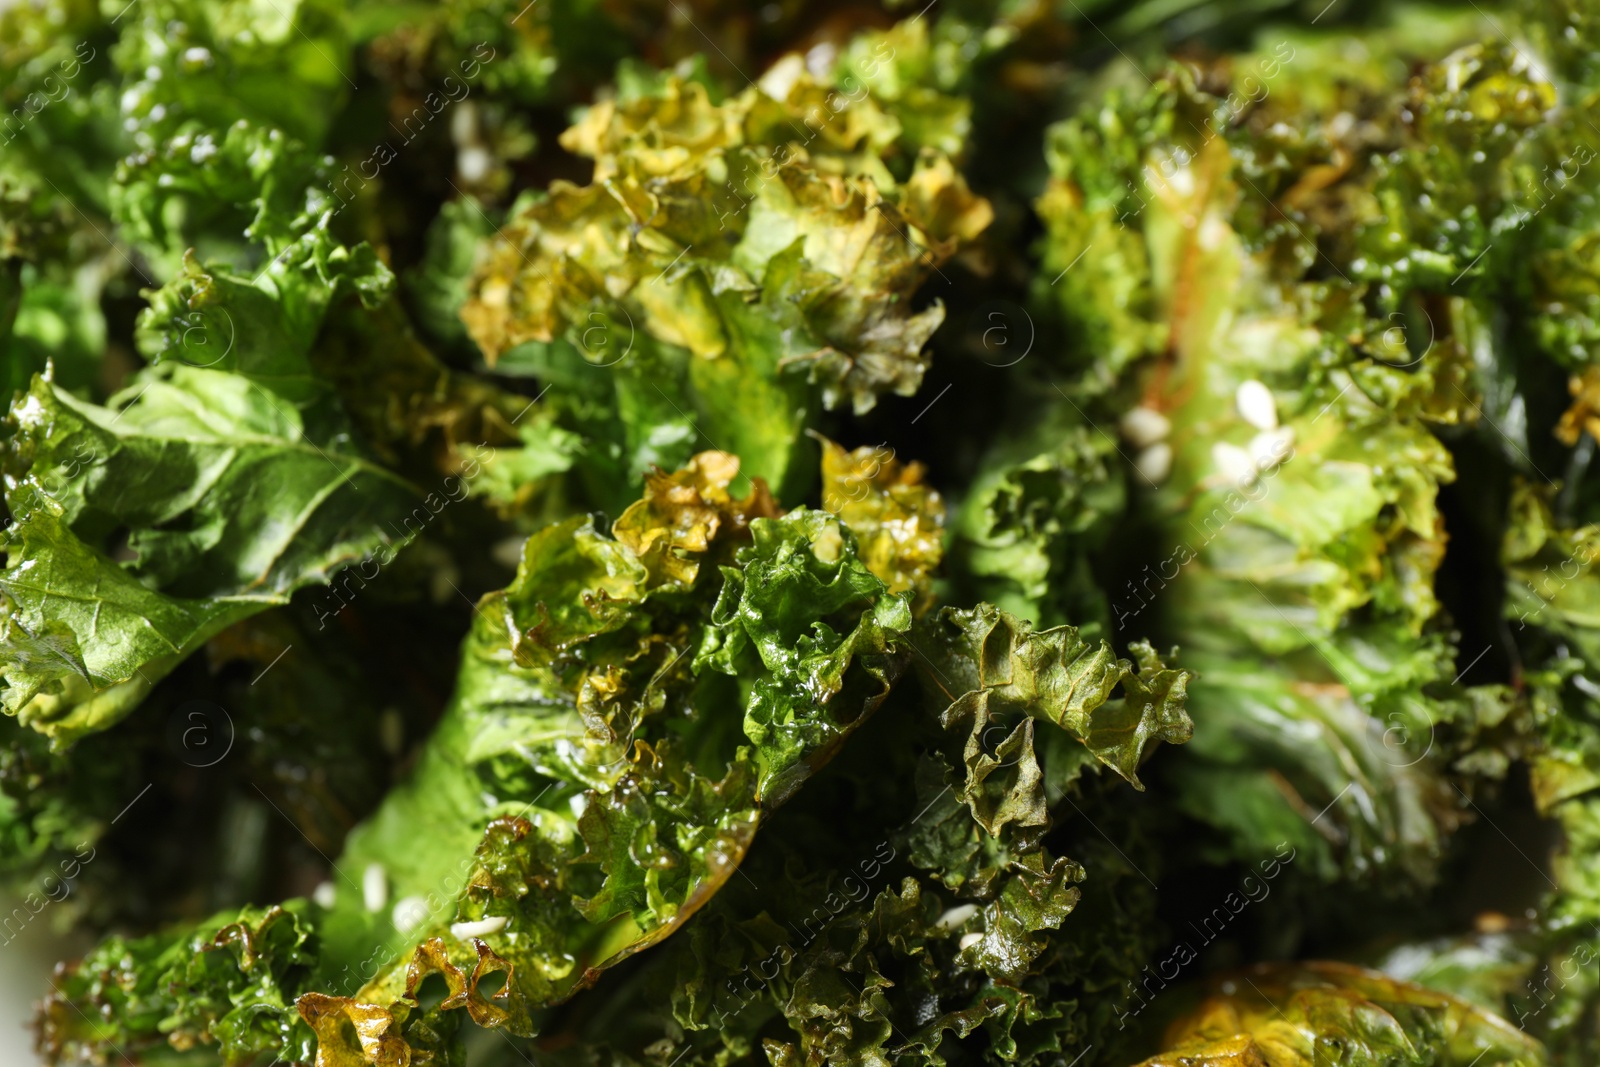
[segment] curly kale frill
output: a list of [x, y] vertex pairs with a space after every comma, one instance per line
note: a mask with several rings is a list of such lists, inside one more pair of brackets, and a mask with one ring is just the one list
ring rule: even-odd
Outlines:
[[[220, 916], [192, 931], [106, 944], [63, 974], [42, 1018], [44, 1046], [63, 1058], [103, 1048], [216, 1043], [225, 1056], [302, 1055], [314, 1039], [321, 1063], [400, 1063], [425, 1054], [448, 1057], [462, 1017], [524, 1037], [538, 1032], [538, 1012], [602, 980], [603, 972], [672, 934], [724, 888], [776, 810], [851, 742], [918, 656], [927, 656], [924, 683], [935, 716], [917, 728], [953, 756], [897, 757], [928, 799], [899, 846], [939, 884], [974, 900], [971, 923], [942, 922], [937, 937], [970, 967], [1006, 982], [1024, 979], [1078, 899], [1082, 867], [1045, 849], [1049, 793], [1100, 764], [1129, 779], [1156, 742], [1183, 743], [1190, 733], [1182, 705], [1187, 679], [1143, 647], [1138, 668], [1066, 629], [1039, 632], [991, 608], [913, 620], [910, 595], [935, 557], [858, 549], [857, 530], [831, 513], [801, 509], [781, 515], [759, 480], [742, 499], [728, 492], [739, 465], [724, 453], [702, 453], [676, 474], [656, 473], [606, 537], [585, 517], [550, 526], [527, 541], [516, 581], [480, 601], [453, 702], [412, 775], [346, 843], [329, 894], [262, 913]], [[909, 509], [937, 526], [937, 506], [894, 498], [916, 488], [916, 472], [901, 472], [860, 494], [850, 470], [829, 477], [829, 492], [852, 493], [864, 538], [875, 536], [874, 512]], [[980, 1010], [926, 1031], [930, 1050], [946, 1026], [965, 1033], [981, 1016], [1020, 1010], [1011, 995], [983, 995]], [[878, 902], [915, 924], [929, 921], [915, 881]], [[451, 994], [434, 1006], [419, 1001], [419, 984], [439, 972]], [[1047, 746], [1054, 764], [1047, 777], [1034, 753], [1036, 730], [1061, 731]], [[86, 1018], [117, 1017], [114, 1035]], [[505, 976], [495, 992], [478, 989], [494, 973]]]

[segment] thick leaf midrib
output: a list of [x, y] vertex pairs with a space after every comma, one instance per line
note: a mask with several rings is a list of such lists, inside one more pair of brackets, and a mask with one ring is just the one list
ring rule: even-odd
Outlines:
[[[196, 448], [215, 448], [254, 447], [290, 451], [305, 455], [315, 455], [325, 460], [345, 477], [349, 474], [340, 468], [340, 463], [351, 463], [358, 470], [372, 473], [420, 497], [425, 495], [418, 486], [385, 467], [362, 456], [326, 449], [305, 437], [295, 438], [278, 437], [255, 431], [207, 435], [158, 432], [136, 423], [121, 428], [116, 423], [128, 412], [138, 413], [133, 404], [121, 410], [111, 422], [104, 422], [95, 416], [104, 410], [74, 402], [75, 398], [57, 392], [56, 397], [92, 425], [122, 441], [144, 440], [154, 443], [175, 443]], [[209, 423], [215, 413], [212, 409], [193, 406], [192, 395], [173, 386], [174, 397], [199, 420]], [[268, 399], [269, 406], [277, 407]]]
[[162, 443], [178, 443], [222, 449], [235, 449], [251, 446], [274, 450], [290, 451], [309, 456], [314, 455], [327, 461], [343, 478], [350, 473], [340, 468], [340, 462], [350, 462], [360, 472], [370, 472], [420, 497], [425, 495], [420, 488], [401, 476], [379, 464], [360, 456], [341, 452], [332, 452], [306, 439], [292, 440], [255, 433], [240, 434], [227, 437], [205, 437], [149, 433], [127, 433], [120, 431], [111, 431], [122, 440], [138, 439]]
[[[253, 595], [239, 594], [228, 594], [200, 599], [176, 597], [140, 585], [140, 589], [155, 596], [160, 596], [176, 605], [203, 604], [209, 603], [220, 604], [264, 604], [268, 606], [277, 606], [289, 602], [289, 596], [276, 594]], [[41, 584], [18, 580], [0, 572], [0, 587], [31, 592], [43, 597], [53, 597], [98, 605], [117, 602], [114, 598], [95, 594], [62, 592]], [[129, 608], [130, 613], [149, 621], [148, 616]], [[100, 587], [97, 578], [96, 591]]]

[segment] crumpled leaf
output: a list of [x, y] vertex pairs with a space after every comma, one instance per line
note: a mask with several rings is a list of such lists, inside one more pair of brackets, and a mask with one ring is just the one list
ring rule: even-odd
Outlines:
[[[312, 992], [299, 998], [297, 1006], [301, 1016], [314, 1032], [317, 1040], [315, 1067], [357, 1067], [369, 1063], [385, 1067], [402, 1067], [410, 1061], [409, 1048], [399, 1036], [391, 1031], [396, 1029], [395, 1021], [388, 1011], [376, 1005], [363, 1004], [350, 998], [330, 997]], [[354, 1034], [357, 1050], [350, 1049], [345, 1034], [347, 1025]]]
[[[98, 301], [105, 281], [78, 233], [88, 227], [64, 197], [50, 188], [48, 179], [26, 172], [15, 175], [0, 166], [0, 397], [26, 391], [32, 376], [52, 367], [57, 381], [72, 390], [83, 390], [93, 381], [105, 344], [106, 324]], [[14, 157], [16, 147], [8, 143], [8, 156]]]
[[1575, 376], [1570, 379], [1569, 390], [1572, 396], [1572, 404], [1563, 415], [1555, 430], [1556, 435], [1568, 446], [1576, 445], [1581, 435], [1585, 432], [1600, 441], [1600, 373], [1592, 367], [1581, 377]]
[[[1041, 293], [1087, 353], [1106, 351], [1079, 390], [1084, 404], [1119, 388], [1139, 401], [1121, 427], [1134, 464], [1134, 509], [1162, 531], [1162, 546], [1109, 594], [1116, 628], [1179, 642], [1199, 676], [1191, 692], [1197, 738], [1170, 767], [1183, 811], [1218, 830], [1219, 840], [1201, 842], [1211, 856], [1254, 857], [1286, 839], [1309, 852], [1321, 877], [1380, 868], [1396, 871], [1395, 888], [1429, 884], [1450, 834], [1464, 819], [1460, 797], [1442, 777], [1445, 724], [1467, 713], [1452, 688], [1461, 665], [1434, 588], [1446, 547], [1439, 494], [1455, 478], [1454, 459], [1430, 428], [1499, 418], [1482, 412], [1486, 376], [1472, 356], [1490, 342], [1484, 303], [1441, 291], [1483, 249], [1451, 228], [1455, 272], [1441, 280], [1429, 264], [1434, 230], [1455, 227], [1421, 203], [1415, 230], [1389, 240], [1383, 262], [1409, 255], [1406, 277], [1379, 269], [1375, 252], [1348, 242], [1400, 211], [1374, 192], [1389, 179], [1371, 145], [1393, 146], [1395, 163], [1448, 185], [1455, 166], [1479, 166], [1468, 157], [1430, 152], [1432, 133], [1337, 121], [1394, 91], [1383, 77], [1333, 78], [1329, 99], [1271, 93], [1242, 115], [1223, 80], [1176, 67], [1147, 91], [1116, 95], [1051, 132], [1052, 183], [1038, 204], [1048, 226]], [[1496, 49], [1453, 56], [1422, 72], [1413, 87], [1441, 122], [1481, 127], [1504, 116], [1507, 146], [1529, 138], [1528, 117], [1542, 95], [1538, 74]], [[1288, 43], [1254, 61], [1252, 77], [1312, 85], [1324, 63], [1344, 71], [1342, 52], [1300, 52]], [[1479, 213], [1512, 211], [1501, 176], [1482, 188], [1459, 180], [1450, 188], [1482, 200]], [[1505, 99], [1514, 112], [1448, 110], [1458, 91]], [[1409, 311], [1432, 308], [1433, 332], [1406, 345]]]
[[726, 514], [733, 527], [746, 528], [753, 518], [777, 515], [777, 507], [763, 484], [757, 484], [749, 498], [735, 505], [727, 490], [738, 472], [739, 459], [726, 453], [708, 452], [694, 456], [684, 468], [670, 474], [658, 471], [648, 477], [645, 496], [626, 509], [613, 528], [617, 540], [634, 554], [647, 570], [646, 581], [655, 586], [691, 587], [699, 572], [699, 560], [717, 535]]
[[1103, 592], [1095, 582], [1094, 554], [1104, 547], [1114, 521], [1126, 505], [1127, 491], [1116, 469], [1115, 442], [1082, 424], [1081, 417], [1062, 404], [1031, 419], [991, 448], [963, 498], [952, 523], [951, 567], [957, 587], [968, 599], [982, 600], [1045, 627], [1073, 620], [1090, 635], [1106, 634], [1110, 621]]
[[943, 554], [942, 533], [945, 514], [942, 496], [923, 482], [925, 471], [919, 463], [904, 464], [881, 447], [862, 446], [848, 453], [833, 441], [820, 437], [823, 508], [836, 514], [856, 536], [863, 563], [894, 592], [912, 592], [919, 610], [931, 603], [931, 577]]
[[[884, 30], [854, 35], [839, 57], [834, 82], [847, 91], [858, 84], [865, 87], [899, 127], [897, 141], [908, 157], [916, 157], [921, 148], [930, 148], [954, 161], [965, 156], [972, 130], [972, 103], [963, 92], [970, 87], [961, 83], [972, 75], [973, 43], [961, 40], [961, 30], [947, 23], [923, 18], [907, 18]], [[982, 44], [995, 48], [995, 38], [1004, 38], [1005, 31], [995, 26]]]
[[492, 107], [505, 102], [524, 108], [566, 100], [576, 90], [606, 80], [632, 44], [626, 11], [587, 0], [561, 0], [530, 9], [511, 0], [444, 0], [407, 13], [402, 22], [380, 3], [355, 5], [355, 23], [374, 34], [370, 47], [373, 63], [407, 106], [396, 108], [402, 116], [411, 114], [414, 107], [426, 106], [427, 91], [441, 98], [463, 81], [481, 89]]
[[310, 353], [332, 305], [345, 293], [355, 293], [367, 309], [377, 307], [392, 291], [394, 278], [368, 244], [351, 249], [337, 243], [322, 226], [284, 247], [263, 272], [248, 280], [217, 268], [205, 269], [191, 252], [184, 256], [182, 273], [150, 296], [150, 306], [140, 314], [137, 337], [141, 350], [154, 364], [171, 363], [238, 375], [295, 406], [306, 408], [329, 393], [328, 385], [314, 373]]
[[[757, 747], [758, 795], [767, 805], [779, 804], [832, 753], [850, 732], [881, 703], [904, 661], [897, 639], [911, 627], [911, 612], [904, 594], [891, 594], [858, 556], [852, 532], [830, 513], [799, 509], [781, 524], [768, 520], [751, 524], [753, 544], [738, 555], [739, 568], [724, 570], [725, 581], [712, 615], [713, 626], [697, 654], [696, 663], [729, 675], [748, 675], [757, 661], [769, 674], [755, 683], [745, 711], [744, 733]], [[853, 629], [840, 635], [825, 620], [861, 613]]]
[[225, 262], [236, 271], [254, 274], [335, 203], [335, 173], [322, 145], [355, 72], [344, 8], [322, 0], [286, 0], [276, 8], [259, 9], [247, 0], [162, 0], [107, 17], [117, 34], [109, 51], [113, 77], [106, 79], [132, 150], [119, 162], [109, 184], [109, 213], [135, 238], [160, 279], [179, 275], [185, 251], [192, 248], [205, 262]]
[[164, 273], [196, 273], [189, 260], [221, 261], [252, 276], [263, 270], [296, 239], [313, 229], [319, 217], [334, 204], [329, 194], [333, 180], [322, 157], [278, 128], [253, 124], [240, 117], [216, 126], [190, 126], [120, 163], [111, 191], [111, 211], [118, 224], [145, 246], [160, 250]]
[[[798, 72], [776, 98], [756, 86], [721, 104], [713, 103], [702, 83], [669, 76], [654, 93], [597, 104], [563, 138], [568, 149], [596, 159], [595, 183], [581, 188], [559, 181], [512, 220], [478, 270], [461, 317], [490, 362], [521, 359], [519, 345], [555, 355], [578, 376], [613, 373], [630, 362], [649, 367], [648, 397], [666, 396], [675, 412], [787, 494], [802, 490], [793, 455], [804, 414], [819, 401], [831, 407], [850, 399], [858, 413], [870, 409], [879, 393], [914, 393], [925, 368], [924, 344], [943, 317], [938, 304], [916, 311], [909, 304], [918, 285], [955, 249], [959, 236], [982, 229], [982, 210], [957, 173], [931, 160], [902, 191], [874, 153], [882, 117], [867, 95], [852, 104]], [[810, 144], [796, 135], [807, 110], [830, 99], [840, 102]], [[600, 390], [624, 389], [625, 377]]]
[[63, 744], [119, 720], [171, 666], [230, 623], [288, 599], [295, 589], [326, 578], [339, 566], [367, 555], [385, 543], [384, 521], [410, 510], [416, 493], [410, 485], [348, 447], [309, 438], [301, 415], [280, 395], [234, 374], [177, 365], [151, 371], [140, 387], [104, 408], [76, 400], [41, 377], [11, 416], [15, 431], [7, 449], [7, 504], [17, 521], [7, 532], [7, 564], [0, 581], [5, 603], [4, 702], [7, 710]]
[[[847, 795], [828, 795], [825, 785], [804, 791], [784, 810], [784, 833], [760, 837], [741, 871], [687, 931], [647, 961], [640, 983], [615, 995], [615, 1023], [582, 1029], [579, 1040], [595, 1054], [652, 1058], [659, 1024], [652, 1020], [652, 1007], [665, 996], [683, 1033], [665, 1058], [703, 1065], [762, 1052], [779, 1063], [819, 1065], [831, 1062], [945, 1064], [969, 1055], [1027, 1063], [1116, 1037], [1114, 991], [1133, 980], [1158, 934], [1152, 918], [1155, 894], [1145, 875], [1160, 863], [1109, 788], [1114, 777], [1078, 773], [1098, 765], [1067, 732], [1020, 712], [1000, 730], [948, 715], [932, 671], [923, 670], [927, 708], [893, 698], [836, 761], [832, 772], [851, 785]], [[1095, 826], [1116, 836], [1109, 840], [1067, 811], [1066, 828], [1054, 825], [1044, 783], [1047, 778], [1095, 815]], [[1047, 831], [1087, 862], [1054, 857], [1042, 845]], [[856, 829], [847, 838], [837, 832], [842, 810]], [[1068, 747], [1036, 741], [1036, 732], [1058, 736]], [[960, 769], [974, 739], [984, 751]], [[915, 796], [907, 796], [901, 782], [915, 779]]]
[[[605, 969], [674, 933], [733, 876], [761, 822], [867, 720], [905, 664], [899, 637], [910, 625], [910, 608], [857, 560], [853, 536], [834, 516], [802, 509], [780, 517], [760, 484], [741, 500], [727, 491], [738, 470], [733, 457], [708, 452], [674, 475], [659, 474], [607, 539], [586, 517], [555, 525], [529, 539], [516, 582], [481, 601], [463, 655], [456, 696], [412, 775], [348, 841], [338, 865], [382, 889], [383, 906], [371, 910], [369, 887], [337, 882], [331, 907], [311, 910], [318, 939], [314, 968], [289, 991], [326, 1064], [403, 1062], [449, 1046], [457, 1012], [513, 1034], [533, 1034], [535, 1009], [559, 1003], [599, 979]], [[433, 970], [443, 974], [451, 994], [438, 1006], [421, 1006], [418, 982]], [[133, 1015], [120, 1036], [137, 1048], [156, 1038], [153, 1016]], [[503, 994], [475, 996], [476, 980], [503, 970]], [[261, 1034], [252, 1052], [282, 1054], [290, 1047]], [[183, 1001], [196, 994], [157, 986], [153, 995]], [[48, 1010], [62, 1017], [72, 1006], [59, 997]], [[743, 705], [743, 722], [721, 712]]]
[[[907, 608], [855, 560], [849, 536], [831, 516], [802, 511], [774, 519], [764, 488], [739, 501], [726, 493], [737, 468], [730, 457], [706, 453], [685, 471], [652, 480], [642, 501], [617, 523], [617, 542], [568, 523], [530, 540], [517, 583], [485, 602], [452, 712], [413, 783], [396, 794], [346, 850], [356, 866], [380, 858], [399, 893], [427, 891], [454, 860], [450, 849], [497, 812], [516, 818], [488, 826], [460, 900], [442, 900], [423, 930], [504, 916], [510, 925], [481, 937], [517, 968], [506, 984], [530, 1007], [557, 1002], [599, 977], [600, 970], [672, 933], [732, 875], [763, 815], [831, 756], [831, 750], [865, 719], [900, 668], [887, 639], [910, 621]], [[705, 668], [734, 675], [750, 690], [742, 739], [715, 720], [704, 722], [698, 744], [732, 759], [719, 779], [697, 768], [684, 744], [663, 731], [671, 720], [699, 720], [698, 704], [726, 691]], [[393, 847], [412, 838], [419, 819], [435, 826], [442, 817], [458, 820], [436, 855], [418, 869]], [[460, 795], [449, 814], [438, 809], [441, 796], [463, 773], [497, 782], [500, 798], [485, 811], [475, 793]], [[398, 996], [391, 970], [380, 974], [359, 994], [364, 1003]], [[846, 618], [861, 615], [853, 634], [835, 634], [820, 618]], [[527, 1015], [515, 1012], [501, 1024], [526, 1034]], [[389, 945], [415, 944], [417, 935], [394, 931]], [[720, 562], [720, 568], [694, 565], [695, 557]]]
[[1351, 1065], [1395, 1064], [1422, 1067], [1466, 1067], [1471, 1064], [1535, 1067], [1550, 1062], [1539, 1044], [1504, 1020], [1456, 998], [1342, 963], [1262, 965], [1216, 983], [1216, 991], [1189, 1015], [1175, 1022], [1166, 1034], [1169, 1050], [1143, 1062], [1142, 1067], [1311, 1067], [1332, 1054]]
[[[383, 461], [420, 481], [436, 482], [440, 475], [461, 477], [473, 492], [518, 500], [550, 491], [556, 475], [571, 467], [573, 456], [590, 450], [587, 442], [558, 428], [536, 397], [521, 396], [483, 378], [448, 366], [418, 338], [398, 300], [389, 300], [369, 311], [358, 312], [349, 302], [330, 318], [310, 353], [313, 370], [333, 387], [342, 409], [362, 439]], [[498, 463], [499, 489], [494, 494], [477, 480]], [[515, 480], [510, 467], [520, 468], [531, 480]], [[551, 518], [572, 514], [568, 509], [556, 509]]]
[[1191, 739], [1193, 726], [1183, 708], [1191, 674], [1167, 668], [1147, 642], [1132, 645], [1139, 667], [1116, 657], [1105, 641], [1093, 645], [1069, 625], [1035, 632], [1030, 624], [985, 604], [969, 611], [945, 608], [918, 632], [926, 658], [923, 665], [925, 683], [950, 707], [941, 714], [947, 723], [969, 720], [973, 723], [967, 758], [972, 759], [980, 736], [991, 720], [1002, 720], [1014, 709], [1065, 729], [1099, 761], [1142, 790], [1136, 771], [1155, 741], [1179, 745]]
[[[226, 1057], [247, 1058], [263, 1047], [283, 1048], [288, 1058], [310, 1062], [315, 1038], [294, 1012], [293, 990], [309, 976], [316, 954], [310, 908], [300, 901], [280, 906], [248, 908], [212, 918], [188, 930], [133, 939], [110, 937], [87, 956], [57, 972], [56, 991], [42, 1004], [38, 1021], [39, 1051], [56, 1061], [91, 1061], [109, 1041], [119, 1044], [146, 1038], [140, 1031], [162, 1025], [167, 1036], [161, 1042], [178, 1051], [210, 1045]], [[182, 989], [183, 995], [174, 999], [172, 989]]]
[[154, 150], [158, 135], [197, 127], [223, 132], [241, 117], [309, 144], [319, 143], [348, 87], [349, 37], [341, 7], [326, 0], [287, 0], [263, 14], [248, 0], [159, 0], [124, 13], [132, 21], [121, 27], [113, 58], [118, 69], [128, 76], [120, 103], [125, 118], [137, 119], [135, 141], [144, 152]]
[[1546, 893], [1526, 943], [1529, 957], [1502, 999], [1505, 1015], [1543, 1040], [1559, 1062], [1582, 1060], [1600, 1017], [1600, 983], [1588, 971], [1600, 945], [1600, 731], [1600, 712], [1589, 681], [1600, 661], [1600, 585], [1593, 567], [1600, 528], [1592, 524], [1573, 527], [1558, 520], [1551, 505], [1551, 488], [1520, 481], [1513, 485], [1502, 553], [1505, 585], [1504, 618], [1527, 662], [1524, 700], [1534, 723], [1534, 735], [1528, 747], [1529, 785], [1537, 812], [1560, 825], [1562, 839], [1550, 860]]

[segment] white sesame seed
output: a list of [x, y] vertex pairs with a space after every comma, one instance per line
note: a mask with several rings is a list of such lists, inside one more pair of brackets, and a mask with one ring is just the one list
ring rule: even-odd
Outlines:
[[943, 913], [935, 923], [935, 928], [942, 932], [950, 932], [961, 926], [979, 910], [976, 904], [966, 904], [954, 907]]
[[450, 128], [453, 141], [460, 147], [478, 142], [477, 113], [476, 105], [470, 100], [463, 100], [453, 111], [450, 121]]
[[1241, 383], [1236, 390], [1236, 407], [1241, 417], [1258, 430], [1269, 431], [1278, 428], [1278, 419], [1275, 400], [1270, 390], [1260, 380], [1250, 379]]
[[1208, 214], [1202, 220], [1197, 235], [1197, 242], [1202, 249], [1213, 250], [1221, 247], [1234, 231], [1223, 219], [1215, 215]]
[[1255, 479], [1257, 472], [1249, 452], [1239, 446], [1222, 442], [1213, 443], [1211, 452], [1213, 464], [1224, 479], [1232, 483], [1243, 485], [1248, 484]]
[[1263, 471], [1282, 462], [1291, 449], [1294, 439], [1293, 427], [1281, 427], [1274, 430], [1257, 434], [1251, 441], [1248, 447], [1248, 451], [1254, 466], [1259, 471]]
[[1165, 441], [1143, 449], [1135, 459], [1135, 467], [1142, 477], [1154, 485], [1159, 485], [1165, 481], [1171, 470], [1173, 455], [1171, 447]]
[[806, 71], [804, 59], [799, 54], [791, 53], [786, 55], [772, 65], [757, 82], [763, 93], [780, 102], [786, 101], [794, 85]]
[[461, 922], [453, 923], [450, 928], [452, 935], [459, 940], [465, 940], [475, 937], [483, 937], [497, 933], [506, 927], [508, 920], [505, 916], [492, 916], [477, 921]]
[[370, 912], [377, 912], [383, 909], [387, 901], [388, 890], [386, 873], [382, 865], [374, 863], [369, 865], [365, 870], [362, 883], [363, 899], [366, 909]]
[[[1187, 198], [1193, 195], [1195, 187], [1194, 175], [1185, 161], [1174, 155], [1160, 165], [1165, 176], [1167, 185], [1181, 197]], [[1165, 174], [1169, 163], [1173, 168], [1170, 174]]]
[[965, 935], [961, 938], [958, 944], [960, 950], [965, 950], [982, 941], [983, 937], [982, 933], [973, 932]]
[[480, 145], [474, 144], [463, 147], [458, 151], [457, 166], [461, 178], [467, 183], [478, 183], [488, 177], [493, 165], [493, 159], [490, 153]]
[[826, 77], [828, 73], [832, 68], [837, 55], [837, 47], [829, 41], [824, 41], [812, 47], [806, 54], [805, 61], [808, 72], [815, 78], [820, 80]]
[[1160, 412], [1146, 406], [1139, 406], [1131, 409], [1123, 415], [1119, 422], [1119, 427], [1125, 439], [1136, 447], [1143, 448], [1159, 443], [1169, 436], [1171, 428], [1170, 421]]

